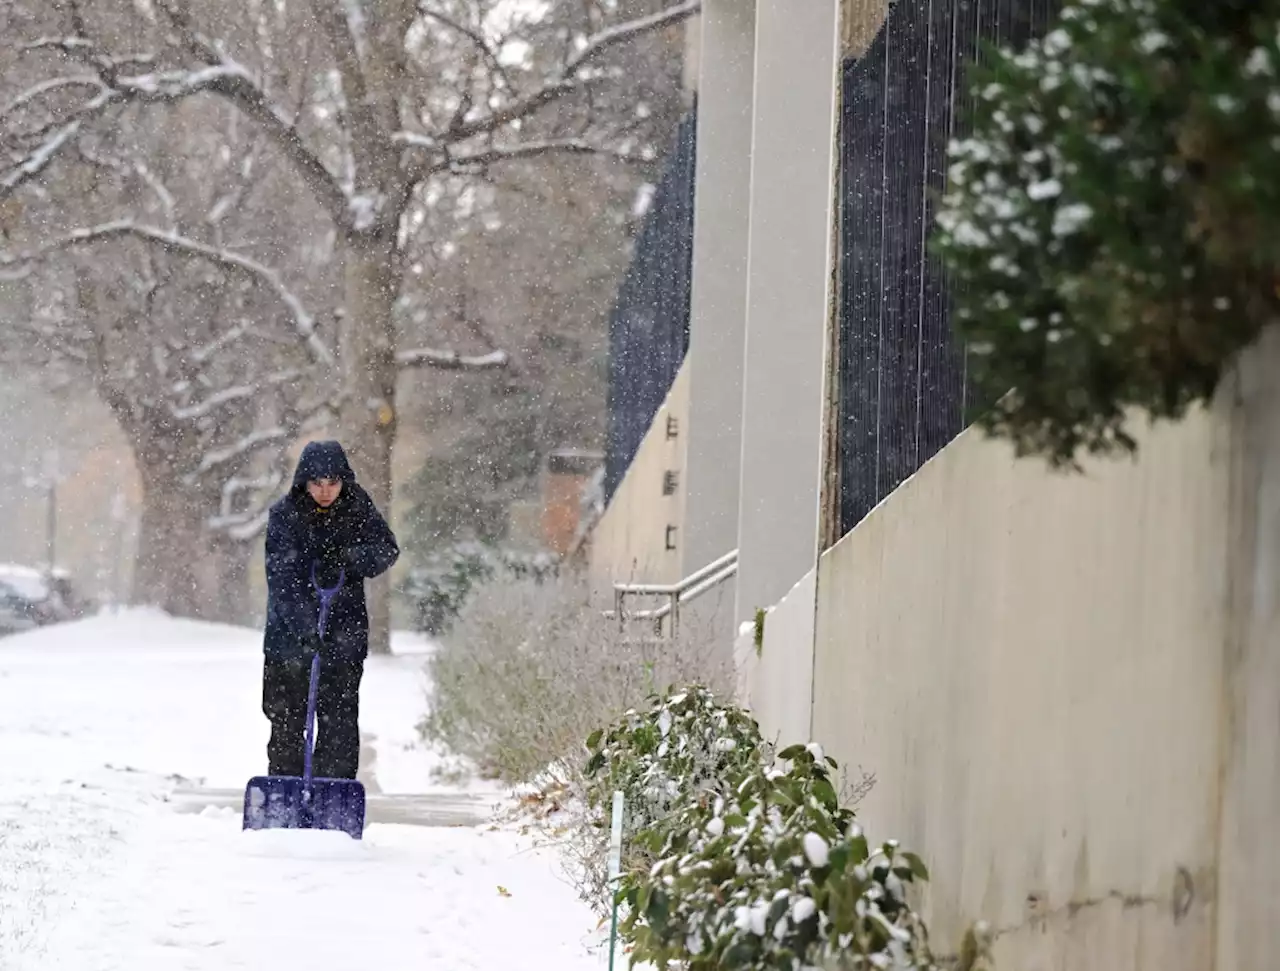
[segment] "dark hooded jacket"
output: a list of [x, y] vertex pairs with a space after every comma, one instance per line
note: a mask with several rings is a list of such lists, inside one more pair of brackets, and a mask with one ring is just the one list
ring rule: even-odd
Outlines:
[[[313, 582], [313, 572], [321, 586], [335, 586], [340, 570], [345, 571], [345, 582], [331, 604], [322, 656], [325, 660], [362, 659], [368, 654], [368, 619], [364, 581], [382, 574], [396, 562], [400, 553], [395, 537], [365, 490], [358, 484], [342, 446], [337, 441], [308, 442], [300, 457], [289, 493], [270, 508], [265, 544], [265, 560], [268, 595], [264, 650], [268, 658], [283, 660], [306, 657], [315, 641], [320, 601]], [[305, 489], [309, 479], [337, 478], [343, 482], [339, 498], [326, 510], [318, 506]]]

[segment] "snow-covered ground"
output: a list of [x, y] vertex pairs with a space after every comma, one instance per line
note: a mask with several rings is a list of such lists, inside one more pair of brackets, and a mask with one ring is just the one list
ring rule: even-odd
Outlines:
[[[238, 809], [212, 805], [201, 812], [179, 812], [172, 796], [177, 790], [242, 789], [248, 777], [263, 770], [267, 724], [260, 711], [260, 636], [258, 632], [178, 620], [144, 611], [130, 611], [0, 639], [0, 967], [7, 971], [68, 971], [307, 968], [311, 971], [416, 971], [427, 968], [496, 971], [575, 971], [603, 966], [597, 924], [569, 885], [553, 855], [510, 828], [488, 825], [449, 828], [371, 823], [362, 842], [324, 832], [242, 833]], [[362, 726], [372, 737], [371, 793], [429, 793], [439, 759], [416, 744], [414, 726], [424, 708], [421, 655], [430, 645], [402, 636], [392, 658], [371, 658], [362, 689]], [[497, 790], [471, 787], [471, 793], [497, 804]]]

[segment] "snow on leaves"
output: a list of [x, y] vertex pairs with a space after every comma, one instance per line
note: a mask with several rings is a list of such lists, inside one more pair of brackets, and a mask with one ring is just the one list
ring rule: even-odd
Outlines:
[[969, 84], [974, 95], [967, 135], [949, 145], [948, 185], [939, 207], [935, 243], [954, 284], [956, 327], [969, 346], [981, 425], [1012, 440], [1020, 454], [1040, 454], [1059, 467], [1074, 465], [1079, 450], [1103, 454], [1136, 448], [1125, 428], [1125, 409], [1138, 405], [1154, 417], [1175, 418], [1211, 393], [1229, 359], [1280, 311], [1271, 283], [1280, 254], [1280, 93], [1275, 86], [1280, 59], [1280, 1], [1267, 0], [1248, 9], [1175, 0], [1073, 0], [1047, 35], [1019, 51], [998, 51], [988, 65], [970, 67]]
[[907, 886], [928, 876], [921, 860], [889, 843], [873, 851], [849, 809], [841, 806], [829, 773], [838, 766], [815, 745], [795, 746], [776, 754], [761, 740], [756, 723], [741, 709], [718, 705], [707, 689], [698, 686], [652, 701], [647, 712], [629, 712], [617, 725], [590, 738], [591, 803], [604, 827], [603, 810], [616, 786], [633, 800], [626, 822], [627, 868], [619, 892], [624, 914], [620, 932], [633, 946], [632, 959], [664, 967], [673, 962], [692, 971], [814, 968], [838, 956], [845, 967], [933, 968], [922, 922], [906, 903]]

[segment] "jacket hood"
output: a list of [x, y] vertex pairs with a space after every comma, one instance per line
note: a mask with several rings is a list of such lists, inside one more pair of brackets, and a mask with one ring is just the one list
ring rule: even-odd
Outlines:
[[292, 491], [304, 491], [308, 480], [327, 478], [336, 478], [341, 480], [345, 486], [354, 484], [356, 477], [350, 465], [346, 454], [340, 443], [335, 440], [309, 442], [303, 449], [293, 476]]

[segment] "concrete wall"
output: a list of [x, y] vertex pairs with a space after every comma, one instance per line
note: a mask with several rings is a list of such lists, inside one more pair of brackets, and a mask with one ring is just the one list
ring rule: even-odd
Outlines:
[[[934, 875], [925, 901], [935, 943], [945, 950], [972, 920], [986, 919], [997, 929], [997, 963], [1020, 971], [1116, 968], [1137, 971], [1246, 971], [1271, 965], [1280, 951], [1280, 840], [1280, 549], [1280, 337], [1272, 334], [1210, 410], [1142, 436], [1139, 460], [1089, 464], [1085, 477], [1057, 475], [971, 430], [946, 448], [821, 559], [816, 578], [817, 618], [782, 604], [767, 620], [762, 658], [753, 667], [746, 692], [768, 730], [786, 728], [783, 742], [816, 739], [847, 768], [864, 767], [878, 779], [858, 811], [873, 838], [897, 837], [924, 855]], [[812, 657], [813, 704], [803, 697], [801, 670]], [[808, 602], [807, 579], [788, 598]]]
[[[589, 542], [589, 567], [592, 590], [607, 603], [612, 604], [612, 584], [617, 581], [667, 583], [681, 579], [681, 551], [685, 506], [683, 489], [678, 484], [683, 480], [691, 366], [687, 357], [625, 476], [600, 520], [594, 525]], [[663, 495], [663, 476], [668, 471], [675, 472], [678, 486], [671, 495]], [[676, 419], [676, 437], [668, 437], [668, 416]], [[668, 527], [673, 527], [674, 549], [667, 549]]]
[[765, 737], [784, 746], [793, 742], [809, 740], [813, 693], [815, 622], [817, 569], [808, 572], [779, 603], [768, 609], [765, 621], [763, 642], [757, 647], [754, 624], [745, 625], [735, 644], [735, 660], [739, 678], [739, 703], [749, 708], [758, 722]]
[[684, 566], [686, 576], [737, 546], [743, 391], [743, 378], [751, 174], [752, 102], [755, 49], [755, 0], [704, 0], [701, 29], [703, 74], [699, 92], [690, 341], [691, 386], [686, 490], [688, 514]]
[[754, 108], [739, 517], [740, 564], [737, 579], [737, 620], [747, 620], [755, 609], [775, 602], [815, 565], [818, 550], [825, 360], [832, 285], [832, 238], [835, 173], [836, 98], [840, 41], [838, 0], [757, 0]]
[[1235, 404], [1232, 516], [1228, 525], [1232, 551], [1229, 566], [1230, 622], [1225, 639], [1219, 777], [1218, 907], [1216, 968], [1231, 971], [1276, 966], [1280, 958], [1280, 839], [1276, 838], [1280, 829], [1280, 388], [1275, 379], [1280, 370], [1280, 333], [1272, 332], [1264, 340], [1261, 353], [1246, 356], [1237, 385], [1229, 389]]

